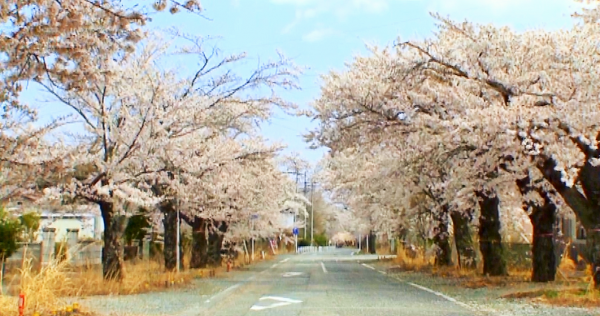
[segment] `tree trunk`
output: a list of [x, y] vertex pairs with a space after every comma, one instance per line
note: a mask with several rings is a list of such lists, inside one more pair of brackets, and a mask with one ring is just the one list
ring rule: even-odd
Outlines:
[[369, 250], [370, 254], [376, 254], [377, 239], [377, 235], [372, 231], [370, 231], [369, 234]]
[[227, 230], [228, 226], [225, 222], [219, 221], [213, 221], [213, 226], [208, 235], [208, 249], [207, 260], [209, 266], [220, 266], [222, 262], [221, 250], [223, 243], [224, 235]]
[[101, 211], [104, 225], [104, 245], [102, 251], [103, 279], [108, 280], [115, 280], [120, 281], [124, 278], [123, 257], [120, 232], [123, 230], [123, 222], [121, 217], [117, 215], [114, 202], [109, 202], [103, 201], [98, 203]]
[[532, 282], [545, 282], [554, 281], [557, 269], [557, 262], [555, 252], [554, 229], [554, 225], [556, 218], [556, 206], [550, 201], [545, 201], [544, 205], [534, 207], [530, 217], [533, 228], [533, 245], [532, 247], [533, 261]]
[[516, 181], [521, 194], [524, 196], [531, 192], [536, 192], [543, 198], [543, 204], [539, 205], [533, 201], [524, 201], [523, 204], [524, 209], [528, 210], [530, 220], [533, 227], [533, 240], [532, 251], [533, 259], [532, 282], [545, 282], [554, 281], [557, 269], [556, 246], [554, 236], [554, 225], [556, 221], [557, 208], [550, 198], [549, 193], [538, 185], [542, 183], [532, 183], [531, 178], [527, 176]]
[[207, 242], [205, 224], [205, 220], [199, 217], [195, 216], [192, 225], [193, 232], [192, 233], [192, 247], [190, 263], [190, 268], [194, 269], [205, 268], [206, 264]]
[[588, 229], [587, 234], [586, 244], [587, 252], [585, 255], [592, 266], [592, 274], [595, 288], [600, 290], [600, 227], [594, 230]]
[[590, 158], [599, 156], [598, 149], [593, 149], [586, 145], [579, 145], [583, 147], [589, 147], [584, 152], [586, 155], [586, 161], [584, 165], [580, 170], [578, 177], [583, 193], [579, 189], [574, 186], [568, 187], [562, 180], [562, 175], [560, 171], [556, 170], [557, 163], [553, 159], [548, 157], [539, 164], [538, 168], [543, 174], [545, 179], [549, 181], [563, 199], [576, 214], [577, 218], [584, 227], [588, 233], [586, 259], [592, 263], [592, 267], [594, 283], [596, 289], [600, 289], [600, 206], [600, 166], [593, 166], [590, 162]]
[[434, 215], [438, 223], [437, 227], [435, 227], [435, 234], [433, 238], [434, 243], [438, 248], [436, 255], [435, 262], [436, 266], [452, 266], [452, 249], [450, 243], [449, 233], [448, 228], [448, 206], [443, 206], [439, 213], [439, 214]]
[[165, 269], [168, 271], [174, 271], [177, 267], [177, 259], [176, 255], [177, 249], [177, 215], [176, 211], [172, 202], [165, 202], [160, 208], [163, 214], [164, 242], [164, 246], [163, 250], [164, 258]]
[[479, 199], [480, 212], [479, 225], [479, 238], [480, 250], [482, 255], [483, 265], [483, 274], [491, 276], [503, 276], [508, 275], [501, 238], [500, 230], [501, 226], [500, 221], [499, 207], [500, 201], [498, 196], [490, 197], [486, 194], [481, 192], [476, 192]]
[[474, 248], [471, 232], [470, 222], [472, 219], [472, 212], [460, 212], [454, 211], [450, 213], [453, 224], [454, 239], [457, 251], [458, 264], [460, 268], [472, 269], [476, 268], [476, 252]]

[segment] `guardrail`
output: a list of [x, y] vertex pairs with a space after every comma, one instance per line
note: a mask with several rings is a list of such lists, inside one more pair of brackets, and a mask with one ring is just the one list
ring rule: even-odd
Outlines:
[[301, 246], [303, 247], [298, 247], [298, 253], [303, 253], [322, 252], [328, 252], [333, 250], [337, 248], [334, 246]]

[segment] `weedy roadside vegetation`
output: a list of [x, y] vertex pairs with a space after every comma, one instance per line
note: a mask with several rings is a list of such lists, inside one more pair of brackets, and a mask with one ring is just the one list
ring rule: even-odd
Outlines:
[[411, 251], [399, 246], [397, 252], [397, 258], [389, 264], [388, 271], [394, 273], [419, 273], [448, 281], [439, 283], [445, 287], [450, 286], [476, 291], [483, 288], [489, 289], [490, 298], [519, 299], [559, 306], [584, 307], [600, 307], [600, 293], [594, 289], [592, 275], [591, 264], [583, 271], [577, 271], [575, 263], [564, 255], [558, 268], [555, 282], [539, 283], [531, 282], [531, 270], [512, 266], [508, 266], [508, 276], [499, 276], [493, 277], [482, 275], [482, 267], [478, 265], [477, 269], [470, 269], [454, 267], [435, 267], [434, 256], [429, 256], [422, 251]]

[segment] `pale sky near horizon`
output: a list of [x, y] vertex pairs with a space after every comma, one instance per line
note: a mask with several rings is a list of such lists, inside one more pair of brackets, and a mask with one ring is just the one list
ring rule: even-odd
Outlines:
[[[400, 36], [404, 39], [430, 36], [435, 24], [427, 12], [436, 11], [453, 19], [510, 26], [519, 30], [535, 28], [554, 29], [567, 27], [573, 22], [569, 15], [579, 6], [576, 2], [568, 0], [343, 0], [201, 0], [204, 9], [203, 13], [209, 20], [190, 14], [158, 15], [150, 25], [162, 28], [174, 26], [185, 32], [200, 35], [221, 37], [215, 43], [226, 53], [247, 52], [250, 59], [249, 66], [255, 65], [257, 60], [266, 60], [275, 56], [277, 48], [298, 64], [310, 68], [300, 77], [301, 91], [287, 92], [282, 95], [304, 107], [319, 94], [319, 75], [333, 69], [340, 69], [357, 54], [366, 54], [365, 43], [373, 43], [381, 46], [391, 44]], [[308, 119], [288, 116], [280, 112], [269, 124], [263, 127], [263, 133], [269, 140], [286, 142], [289, 146], [286, 152], [298, 152], [302, 158], [316, 164], [326, 150], [309, 150], [300, 135], [316, 125]], [[54, 108], [50, 111], [41, 111], [41, 116], [62, 113]]]

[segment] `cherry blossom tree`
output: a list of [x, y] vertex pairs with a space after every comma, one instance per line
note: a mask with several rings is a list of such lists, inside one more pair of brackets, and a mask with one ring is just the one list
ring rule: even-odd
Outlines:
[[[581, 119], [581, 113], [596, 113], [594, 108], [572, 110], [566, 108], [578, 95], [573, 80], [561, 80], [566, 75], [576, 73], [578, 78], [588, 78], [583, 69], [590, 70], [589, 54], [573, 53], [594, 50], [585, 43], [593, 43], [589, 38], [594, 35], [594, 25], [585, 25], [572, 31], [553, 32], [533, 31], [518, 33], [506, 28], [459, 23], [435, 15], [440, 24], [435, 38], [419, 41], [400, 42], [394, 49], [372, 49], [372, 57], [357, 57], [346, 73], [332, 73], [326, 76], [321, 98], [315, 102], [316, 116], [322, 123], [320, 130], [310, 136], [318, 142], [336, 151], [344, 148], [375, 147], [374, 143], [383, 143], [376, 148], [387, 147], [389, 140], [400, 137], [408, 141], [397, 147], [405, 156], [408, 142], [431, 157], [437, 156], [432, 150], [442, 144], [444, 153], [463, 152], [455, 159], [444, 159], [450, 163], [416, 164], [417, 175], [426, 174], [429, 179], [435, 178], [434, 183], [424, 186], [441, 210], [449, 206], [466, 212], [476, 200], [480, 211], [479, 221], [480, 247], [484, 261], [484, 273], [499, 275], [507, 273], [502, 261], [499, 214], [500, 201], [499, 193], [507, 183], [512, 183], [523, 177], [531, 161], [525, 158], [553, 148], [552, 157], [565, 157], [565, 148], [574, 149], [568, 138], [542, 137], [541, 130], [558, 116], [566, 116], [574, 122]], [[542, 159], [542, 163], [555, 162], [545, 171], [552, 171], [545, 178], [552, 182], [551, 174], [564, 168], [553, 159]], [[410, 143], [410, 136], [420, 137], [420, 142]], [[573, 162], [565, 161], [563, 166], [573, 166]], [[544, 128], [559, 132], [559, 124], [554, 128]], [[453, 200], [457, 205], [446, 205]], [[537, 135], [526, 139], [532, 132]]]
[[[190, 205], [183, 219], [194, 228], [194, 233], [199, 239], [194, 243], [191, 266], [195, 268], [204, 266], [207, 262], [201, 263], [201, 248], [204, 244], [203, 234], [217, 231], [213, 228], [231, 224], [228, 216], [210, 214], [218, 210], [227, 210], [234, 206], [240, 208], [241, 201], [233, 204], [227, 184], [235, 185], [238, 180], [230, 177], [237, 172], [229, 173], [228, 168], [244, 164], [249, 160], [261, 160], [260, 156], [269, 157], [281, 149], [280, 145], [268, 146], [258, 137], [256, 124], [270, 117], [272, 110], [277, 107], [287, 110], [295, 106], [279, 97], [276, 90], [297, 88], [295, 80], [300, 70], [284, 57], [280, 55], [278, 60], [262, 64], [246, 77], [235, 75], [231, 68], [245, 59], [245, 54], [226, 56], [220, 59], [216, 51], [208, 52], [200, 40], [185, 36], [193, 44], [175, 52], [199, 57], [199, 68], [193, 75], [182, 82], [182, 88], [177, 97], [184, 107], [179, 110], [170, 105], [164, 110], [171, 112], [169, 122], [162, 121], [157, 129], [164, 133], [164, 144], [154, 144], [152, 151], [155, 159], [149, 159], [144, 172], [151, 176], [145, 181], [152, 182], [152, 190], [157, 194], [168, 197], [160, 205], [165, 221], [165, 259], [169, 269], [174, 268], [173, 252], [175, 241], [176, 205], [186, 204], [189, 196], [194, 196], [195, 205]], [[252, 92], [263, 88], [270, 89], [271, 96]], [[222, 241], [222, 237], [218, 243], [217, 254]], [[157, 171], [160, 177], [153, 177]], [[238, 168], [239, 173], [247, 172]], [[203, 100], [200, 104], [194, 99]]]
[[71, 0], [63, 1], [41, 0], [29, 1], [7, 0], [0, 3], [0, 19], [3, 29], [0, 39], [0, 51], [4, 52], [6, 57], [2, 61], [2, 77], [0, 101], [4, 103], [3, 111], [17, 110], [32, 116], [36, 114], [34, 110], [26, 104], [19, 102], [18, 95], [23, 89], [23, 80], [34, 79], [41, 80], [42, 77], [49, 76], [69, 89], [80, 90], [89, 88], [88, 84], [103, 80], [111, 72], [106, 69], [98, 69], [97, 64], [98, 55], [111, 59], [114, 55], [130, 52], [143, 37], [143, 27], [149, 19], [149, 12], [162, 11], [168, 8], [172, 14], [182, 10], [199, 13], [201, 9], [198, 1], [192, 0], [183, 2], [170, 0], [152, 1], [121, 1]]

